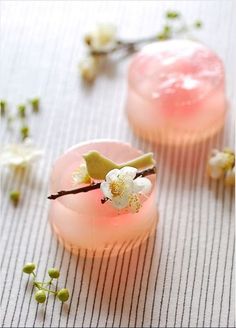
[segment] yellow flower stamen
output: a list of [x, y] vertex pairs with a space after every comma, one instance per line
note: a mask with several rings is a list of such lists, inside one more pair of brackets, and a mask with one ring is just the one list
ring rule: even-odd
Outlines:
[[129, 196], [129, 206], [134, 212], [138, 213], [142, 205], [141, 205], [139, 197], [137, 194], [133, 194]]
[[125, 183], [122, 179], [118, 179], [116, 180], [111, 182], [109, 186], [111, 192], [114, 197], [119, 196], [121, 196], [124, 192], [125, 187]]

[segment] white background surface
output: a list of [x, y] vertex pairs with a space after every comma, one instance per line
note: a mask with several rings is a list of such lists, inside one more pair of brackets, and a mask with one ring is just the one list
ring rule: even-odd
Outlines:
[[[235, 107], [235, 78], [236, 74], [235, 57], [236, 6], [234, 1], [131, 1], [25, 2], [1, 1], [1, 55], [0, 96], [8, 100], [12, 108], [32, 97], [39, 95], [42, 102], [41, 110], [38, 116], [32, 116], [30, 126], [35, 142], [45, 150], [44, 160], [31, 170], [17, 177], [3, 171], [1, 187], [2, 283], [2, 322], [5, 327], [64, 327], [145, 326], [191, 327], [226, 326], [234, 327], [234, 268], [233, 264], [234, 236], [233, 194], [220, 183], [210, 182], [205, 175], [205, 162], [210, 149], [214, 146], [233, 146], [234, 129], [232, 111]], [[102, 75], [91, 89], [83, 87], [78, 76], [77, 65], [84, 52], [82, 37], [96, 21], [111, 21], [117, 25], [120, 36], [124, 38], [134, 38], [152, 35], [161, 25], [164, 10], [169, 9], [179, 9], [189, 21], [200, 18], [204, 24], [204, 29], [196, 36], [214, 49], [225, 62], [227, 81], [227, 91], [231, 106], [231, 111], [224, 134], [192, 148], [186, 147], [175, 149], [168, 147], [155, 147], [136, 138], [129, 127], [124, 114], [127, 60], [119, 64], [113, 72], [108, 67], [107, 74]], [[100, 261], [78, 258], [63, 249], [52, 234], [47, 218], [49, 201], [46, 200], [50, 168], [56, 157], [73, 144], [95, 138], [111, 138], [127, 141], [145, 151], [154, 151], [157, 158], [160, 173], [158, 199], [160, 214], [160, 222], [155, 240], [151, 240], [140, 248], [120, 258]], [[20, 274], [23, 263], [34, 260], [38, 265], [38, 276], [43, 277], [50, 266], [61, 267], [60, 286], [66, 285], [72, 292], [71, 303], [63, 306], [51, 298], [45, 306], [38, 306], [33, 299], [32, 286], [27, 281], [27, 276]], [[14, 188], [19, 188], [22, 193], [22, 202], [15, 210], [8, 201], [8, 192]], [[17, 136], [7, 132], [3, 121], [1, 128], [1, 143], [16, 141]]]

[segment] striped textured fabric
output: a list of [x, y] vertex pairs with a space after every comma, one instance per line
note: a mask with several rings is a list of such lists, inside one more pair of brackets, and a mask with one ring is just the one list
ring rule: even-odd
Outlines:
[[[153, 2], [143, 1], [13, 2], [1, 2], [1, 66], [0, 83], [1, 97], [7, 99], [12, 109], [29, 98], [39, 95], [42, 103], [40, 111], [37, 115], [30, 115], [29, 122], [32, 136], [37, 144], [45, 150], [44, 159], [30, 170], [16, 174], [2, 170], [1, 181], [1, 299], [1, 323], [5, 327], [234, 327], [234, 198], [233, 191], [224, 187], [221, 182], [210, 181], [205, 174], [205, 166], [208, 154], [213, 147], [234, 146], [233, 110], [236, 106], [235, 89], [236, 68], [234, 64], [236, 53], [235, 40], [236, 22], [233, 15], [236, 9], [234, 1], [178, 1]], [[230, 102], [230, 110], [224, 132], [200, 144], [176, 148], [152, 145], [137, 138], [130, 129], [124, 113], [126, 85], [127, 58], [117, 65], [110, 61], [104, 68], [104, 72], [90, 89], [80, 82], [77, 69], [78, 62], [84, 53], [82, 37], [95, 21], [113, 21], [118, 27], [120, 36], [130, 38], [146, 36], [156, 31], [161, 24], [163, 14], [168, 8], [180, 10], [190, 22], [194, 19], [201, 18], [205, 27], [197, 36], [215, 50], [224, 61], [226, 70], [228, 98]], [[160, 220], [156, 234], [140, 247], [121, 256], [104, 258], [74, 256], [64, 249], [52, 233], [47, 217], [49, 203], [47, 199], [49, 175], [53, 161], [67, 148], [79, 142], [97, 138], [111, 138], [129, 142], [144, 151], [154, 151], [158, 164], [158, 201]], [[38, 266], [37, 276], [45, 278], [49, 267], [58, 267], [61, 271], [60, 286], [67, 286], [71, 292], [70, 303], [62, 305], [51, 296], [43, 306], [34, 301], [32, 285], [21, 271], [24, 262], [35, 261]], [[1, 128], [1, 143], [14, 142], [18, 137], [18, 126], [10, 132], [2, 121]], [[19, 189], [23, 197], [18, 207], [14, 208], [9, 201], [9, 192], [13, 189]]]

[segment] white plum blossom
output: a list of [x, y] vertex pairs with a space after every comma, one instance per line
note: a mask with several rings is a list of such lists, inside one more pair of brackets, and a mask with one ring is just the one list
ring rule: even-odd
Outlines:
[[210, 177], [214, 179], [218, 179], [222, 177], [225, 173], [227, 169], [231, 168], [232, 165], [234, 161], [234, 155], [231, 153], [233, 152], [225, 151], [213, 150], [212, 155], [208, 162], [208, 170]]
[[0, 148], [0, 166], [7, 166], [13, 168], [24, 168], [26, 167], [33, 162], [37, 160], [42, 156], [43, 152], [35, 147], [31, 140], [27, 139], [25, 139], [25, 141], [19, 144], [9, 144], [4, 146]]
[[88, 173], [86, 164], [84, 163], [83, 163], [73, 172], [72, 177], [74, 186], [75, 185], [83, 183], [91, 183], [91, 178]]
[[235, 184], [235, 152], [230, 149], [224, 149], [222, 152], [216, 149], [212, 151], [212, 155], [208, 162], [208, 172], [211, 178], [215, 179], [219, 179], [223, 177], [224, 177], [224, 181], [227, 186], [234, 186]]
[[113, 24], [107, 23], [103, 23], [101, 24], [97, 24], [93, 31], [85, 36], [85, 41], [89, 47], [91, 47], [92, 50], [97, 51], [106, 51], [111, 49], [115, 46], [117, 41], [116, 38], [116, 28]]
[[114, 169], [109, 172], [108, 173], [104, 182], [101, 183], [101, 189], [104, 195], [104, 197], [109, 199], [114, 207], [118, 209], [122, 209], [128, 207], [130, 207], [133, 212], [138, 212], [141, 206], [140, 198], [140, 194], [147, 194], [151, 189], [152, 184], [150, 180], [146, 178], [140, 177], [136, 178], [137, 169], [132, 167], [127, 167], [120, 169]]

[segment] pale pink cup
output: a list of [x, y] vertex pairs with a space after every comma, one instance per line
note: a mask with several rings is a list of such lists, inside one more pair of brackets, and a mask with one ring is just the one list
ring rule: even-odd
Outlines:
[[129, 67], [128, 74], [127, 114], [132, 127], [139, 136], [157, 143], [178, 144], [185, 142], [189, 143], [199, 141], [206, 138], [220, 130], [223, 126], [225, 118], [226, 108], [225, 85], [224, 67], [219, 57], [212, 51], [203, 44], [188, 40], [172, 40], [168, 41], [158, 42], [146, 46], [137, 54], [133, 58]]
[[[158, 219], [158, 214], [156, 202], [156, 175], [148, 176], [153, 186], [149, 197], [143, 201], [141, 209], [138, 213], [132, 213], [122, 210], [121, 215], [108, 201], [104, 204], [100, 203], [103, 195], [100, 189], [83, 193], [72, 195], [67, 195], [54, 200], [50, 200], [50, 207], [49, 218], [53, 228], [59, 239], [67, 249], [71, 250], [76, 253], [91, 255], [100, 256], [117, 255], [136, 247], [146, 240], [154, 232]], [[109, 140], [100, 140], [79, 144], [71, 148], [56, 161], [53, 167], [50, 184], [50, 193], [56, 193], [61, 190], [68, 190], [74, 188], [72, 184], [72, 173], [83, 161], [82, 155], [91, 150], [96, 150], [118, 163], [130, 160], [140, 155], [142, 153], [127, 143]]]

